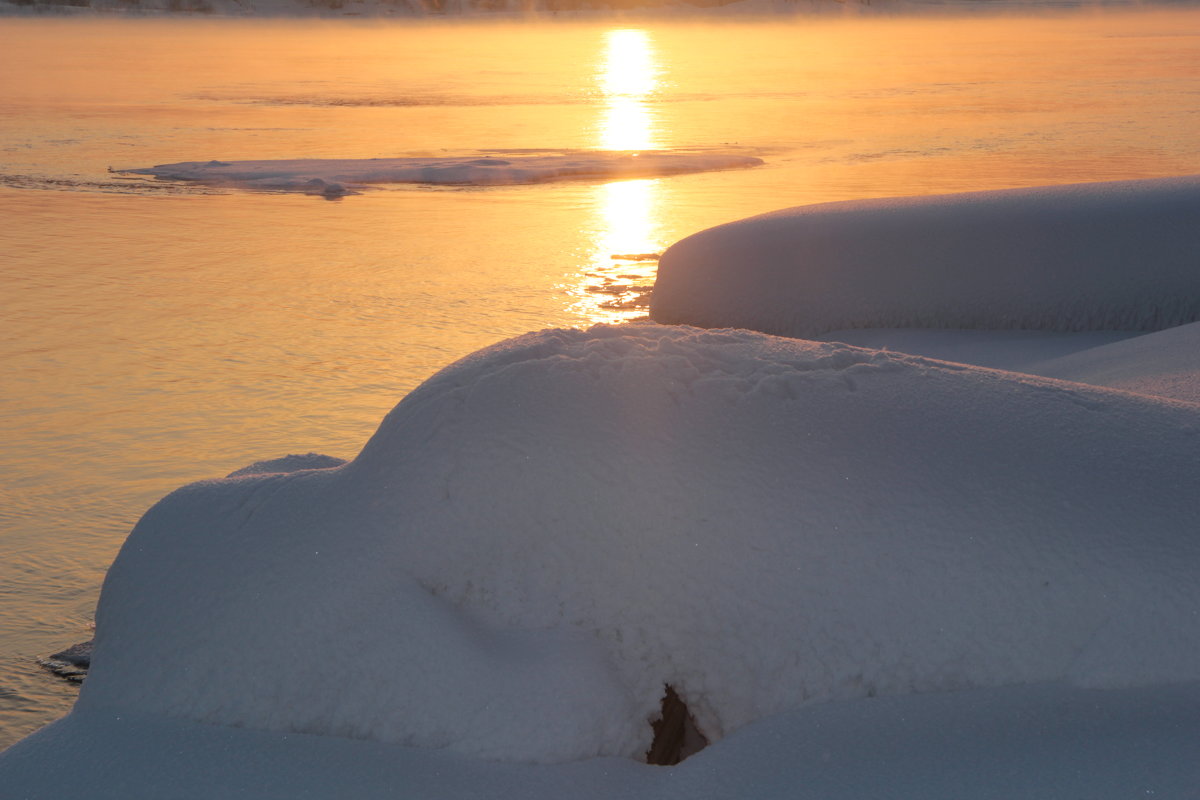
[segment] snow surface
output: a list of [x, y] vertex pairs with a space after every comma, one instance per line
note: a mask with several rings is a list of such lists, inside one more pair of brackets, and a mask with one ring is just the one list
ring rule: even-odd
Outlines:
[[663, 254], [651, 303], [651, 317], [659, 322], [752, 329], [781, 335], [813, 337], [837, 330], [867, 328], [1017, 329], [1052, 331], [1154, 331], [1200, 320], [1200, 234], [1200, 176], [1060, 186], [943, 196], [839, 202], [780, 211], [712, 228], [679, 241]]
[[1200, 679], [1196, 454], [1200, 409], [1139, 396], [870, 350], [738, 332], [646, 325], [535, 333], [486, 349], [442, 371], [398, 404], [355, 460], [341, 467], [211, 481], [180, 489], [148, 511], [109, 571], [98, 610], [95, 658], [77, 707], [84, 712], [147, 713], [256, 729], [369, 739], [507, 761], [549, 762], [644, 753], [665, 683], [675, 685], [711, 741], [773, 714], [827, 701], [1060, 681], [1089, 688], [1138, 686]]
[[278, 734], [133, 713], [73, 713], [0, 754], [0, 783], [13, 798], [87, 798], [91, 800], [212, 800], [344, 800], [465, 800], [611, 800], [630, 797], [639, 800], [1062, 800], [1192, 800], [1200, 778], [1200, 684], [1120, 690], [1090, 690], [1051, 685], [853, 700], [784, 713], [747, 726], [675, 767], [652, 767], [625, 759], [606, 758], [551, 765], [505, 764], [478, 760], [442, 750], [416, 749], [370, 741], [299, 734]]
[[1200, 403], [1200, 322], [1178, 327], [1032, 364], [1027, 371], [1041, 375], [1196, 403]]
[[196, 182], [211, 185], [275, 191], [293, 191], [330, 196], [341, 196], [369, 184], [408, 183], [487, 186], [538, 183], [589, 178], [615, 179], [670, 175], [762, 165], [761, 159], [738, 154], [707, 152], [621, 152], [594, 151], [540, 152], [521, 154], [500, 154], [431, 158], [313, 159], [187, 162], [114, 171], [121, 174], [150, 175], [160, 179]]

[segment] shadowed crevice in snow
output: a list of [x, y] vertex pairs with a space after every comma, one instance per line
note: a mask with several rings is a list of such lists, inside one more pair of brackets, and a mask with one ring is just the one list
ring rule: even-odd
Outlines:
[[646, 754], [647, 764], [668, 766], [677, 764], [709, 745], [708, 739], [700, 730], [693, 716], [685, 703], [671, 685], [667, 683], [662, 703], [660, 717], [651, 723], [655, 738]]

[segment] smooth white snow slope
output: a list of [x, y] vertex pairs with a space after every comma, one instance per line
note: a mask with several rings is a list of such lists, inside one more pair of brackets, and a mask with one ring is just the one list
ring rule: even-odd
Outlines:
[[250, 728], [356, 737], [511, 761], [552, 762], [603, 755], [636, 757], [646, 749], [665, 682], [676, 686], [711, 740], [772, 714], [823, 701], [1060, 681], [1088, 687], [1135, 686], [1200, 679], [1200, 547], [1197, 473], [1200, 409], [1105, 390], [861, 349], [736, 332], [647, 325], [534, 333], [482, 351], [442, 371], [401, 402], [356, 459], [343, 467], [209, 481], [178, 490], [145, 514], [111, 567], [99, 605], [94, 662], [77, 707], [86, 712], [140, 712]]
[[410, 183], [487, 186], [535, 183], [592, 178], [616, 179], [681, 174], [762, 165], [761, 159], [738, 154], [705, 152], [622, 152], [588, 151], [550, 152], [542, 151], [520, 154], [501, 153], [453, 157], [423, 158], [317, 159], [187, 162], [115, 171], [124, 174], [149, 175], [162, 179], [262, 190], [307, 192], [311, 194], [342, 195], [369, 184]]
[[836, 330], [866, 328], [1018, 329], [1054, 331], [1153, 331], [1200, 320], [1200, 176], [1074, 185], [942, 196], [839, 202], [784, 210], [711, 228], [680, 241], [663, 253], [651, 302], [651, 317], [659, 322], [752, 329], [780, 335], [814, 337]]
[[1026, 370], [1035, 374], [1191, 402], [1200, 404], [1200, 323], [1192, 323], [1032, 364]]

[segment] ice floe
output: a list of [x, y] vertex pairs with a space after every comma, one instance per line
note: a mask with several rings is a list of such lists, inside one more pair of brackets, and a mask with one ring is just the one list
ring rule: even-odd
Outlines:
[[370, 184], [425, 184], [467, 186], [495, 186], [583, 179], [617, 179], [672, 175], [762, 165], [761, 159], [743, 154], [711, 152], [664, 152], [558, 151], [546, 152], [417, 158], [322, 159], [184, 162], [144, 168], [115, 170], [120, 174], [153, 176], [159, 179], [269, 191], [287, 191], [338, 197]]

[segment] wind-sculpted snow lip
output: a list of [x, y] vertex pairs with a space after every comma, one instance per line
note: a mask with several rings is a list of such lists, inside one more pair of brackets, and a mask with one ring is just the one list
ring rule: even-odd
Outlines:
[[261, 463], [230, 478], [185, 486], [152, 507], [134, 529], [107, 576], [97, 614], [96, 651], [77, 708], [81, 713], [145, 713], [269, 731], [313, 733], [448, 750], [485, 759], [542, 763], [645, 753], [665, 683], [674, 686], [711, 742], [764, 718], [823, 702], [1059, 682], [1088, 687], [1136, 687], [1200, 679], [1196, 450], [1200, 407], [1045, 379], [829, 343], [799, 341], [742, 331], [630, 325], [537, 332], [487, 348], [441, 371], [398, 404], [357, 457], [346, 464], [312, 455]]
[[372, 184], [426, 184], [456, 186], [500, 186], [586, 179], [619, 179], [653, 177], [758, 166], [763, 160], [743, 154], [714, 152], [616, 151], [562, 151], [533, 153], [490, 153], [451, 157], [343, 159], [286, 159], [278, 160], [183, 162], [144, 168], [115, 170], [118, 174], [147, 175], [166, 180], [194, 182], [207, 185], [271, 191], [285, 191], [330, 196], [342, 196]]

